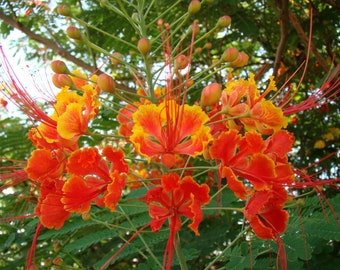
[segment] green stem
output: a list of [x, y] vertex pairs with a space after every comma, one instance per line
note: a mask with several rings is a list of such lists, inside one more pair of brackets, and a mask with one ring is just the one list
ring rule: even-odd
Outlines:
[[180, 238], [178, 233], [177, 232], [177, 236], [175, 240], [175, 247], [176, 253], [181, 269], [182, 270], [188, 270], [188, 267], [183, 253], [181, 247], [180, 242]]

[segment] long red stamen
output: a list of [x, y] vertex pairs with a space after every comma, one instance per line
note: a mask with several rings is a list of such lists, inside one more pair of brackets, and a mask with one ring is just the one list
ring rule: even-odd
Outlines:
[[[2, 46], [0, 46], [0, 56], [1, 65], [3, 72], [7, 77], [6, 81], [1, 84], [2, 89], [6, 96], [11, 100], [27, 115], [33, 120], [37, 120], [47, 125], [55, 127], [57, 123], [56, 121], [52, 119], [39, 107], [30, 94], [25, 88], [22, 84], [9, 62], [3, 50]], [[54, 102], [48, 102], [52, 104]]]
[[285, 115], [288, 115], [304, 111], [312, 108], [330, 103], [339, 99], [340, 87], [340, 77], [335, 77], [339, 74], [340, 68], [340, 63], [339, 63], [329, 77], [325, 81], [318, 90], [314, 93], [308, 98], [302, 102], [295, 105], [290, 106], [283, 109]]
[[38, 237], [43, 227], [41, 223], [38, 223], [37, 227], [32, 243], [31, 247], [28, 252], [26, 259], [26, 269], [29, 270], [30, 270], [31, 265], [35, 255], [36, 245]]

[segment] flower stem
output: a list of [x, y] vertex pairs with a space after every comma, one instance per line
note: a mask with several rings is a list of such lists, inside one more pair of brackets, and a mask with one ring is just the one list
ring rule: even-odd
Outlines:
[[175, 247], [176, 253], [181, 269], [182, 270], [188, 270], [188, 267], [183, 253], [181, 247], [180, 242], [180, 238], [178, 233], [177, 232], [177, 236], [175, 240]]

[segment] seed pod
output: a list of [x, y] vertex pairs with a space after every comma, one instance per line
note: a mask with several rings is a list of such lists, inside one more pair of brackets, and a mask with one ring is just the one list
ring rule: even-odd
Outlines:
[[231, 17], [227, 15], [220, 17], [217, 22], [217, 27], [220, 28], [224, 28], [229, 26], [231, 22]]
[[67, 67], [65, 63], [63, 61], [59, 60], [56, 60], [51, 62], [51, 67], [54, 72], [58, 74], [70, 74], [70, 72]]
[[67, 35], [71, 38], [77, 40], [81, 40], [82, 38], [81, 32], [80, 31], [77, 27], [73, 26], [69, 26], [66, 31]]
[[220, 84], [216, 83], [211, 83], [211, 84], [207, 86], [202, 90], [201, 97], [201, 104], [204, 106], [208, 106], [212, 105], [216, 103], [220, 100], [222, 92], [222, 87]]
[[110, 76], [104, 73], [103, 73], [99, 75], [97, 79], [97, 83], [101, 90], [108, 93], [114, 93], [115, 87], [115, 83], [114, 79]]
[[237, 48], [231, 47], [233, 48], [229, 48], [224, 51], [222, 55], [221, 60], [225, 62], [232, 62], [236, 60], [239, 54], [239, 52]]
[[141, 38], [138, 42], [138, 46], [137, 44], [138, 49], [142, 54], [142, 55], [146, 56], [149, 53], [151, 46], [150, 42], [148, 38]]
[[201, 2], [198, 0], [192, 0], [189, 5], [188, 7], [188, 11], [190, 15], [192, 15], [198, 13], [201, 7]]

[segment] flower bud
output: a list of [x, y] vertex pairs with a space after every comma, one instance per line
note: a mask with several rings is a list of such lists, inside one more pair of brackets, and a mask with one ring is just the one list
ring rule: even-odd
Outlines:
[[192, 87], [195, 83], [195, 81], [191, 79], [190, 79], [186, 81], [186, 86], [188, 87]]
[[231, 63], [232, 67], [241, 67], [245, 66], [248, 62], [249, 57], [248, 56], [247, 54], [243, 52], [239, 52], [237, 59], [232, 62]]
[[220, 84], [216, 83], [212, 83], [204, 88], [202, 91], [201, 96], [201, 104], [204, 106], [208, 106], [212, 105], [216, 103], [220, 100], [222, 93], [222, 87]]
[[200, 47], [195, 48], [195, 52], [194, 50], [195, 54], [200, 54], [202, 52], [202, 48]]
[[60, 5], [54, 10], [59, 14], [65, 16], [71, 16], [71, 11], [69, 7], [65, 5]]
[[71, 38], [73, 39], [80, 40], [82, 39], [82, 36], [80, 31], [77, 27], [73, 26], [69, 26], [66, 31], [67, 35]]
[[182, 54], [177, 57], [176, 56], [175, 63], [175, 68], [178, 69], [183, 69], [187, 67], [189, 63], [189, 60], [187, 56], [183, 54]]
[[138, 46], [137, 44], [138, 49], [142, 54], [142, 55], [146, 56], [149, 53], [151, 46], [150, 42], [148, 38], [141, 38], [138, 42]]
[[204, 46], [205, 49], [210, 50], [212, 47], [212, 43], [210, 42], [206, 42], [206, 44]]
[[220, 28], [225, 28], [230, 25], [231, 21], [231, 17], [227, 15], [220, 17], [217, 22], [217, 27]]
[[118, 52], [114, 52], [112, 55], [113, 57], [111, 59], [112, 64], [116, 66], [121, 63], [119, 60], [120, 59], [122, 59], [122, 55]]
[[54, 85], [58, 88], [63, 88], [61, 87], [69, 86], [72, 90], [74, 87], [74, 85], [72, 80], [70, 76], [66, 74], [54, 74], [52, 77], [52, 81]]
[[198, 0], [192, 0], [189, 5], [188, 7], [188, 11], [190, 15], [192, 15], [198, 13], [201, 7], [201, 2]]
[[229, 48], [224, 51], [222, 55], [221, 60], [225, 62], [232, 62], [236, 60], [239, 54], [239, 52], [237, 48], [231, 47], [233, 48]]
[[65, 63], [63, 61], [59, 60], [54, 60], [56, 61], [51, 62], [51, 67], [54, 72], [58, 74], [70, 74], [70, 72], [67, 67]]
[[102, 74], [100, 74], [97, 79], [97, 83], [101, 90], [108, 93], [114, 93], [115, 87], [115, 83], [114, 79], [110, 76], [104, 73]]

